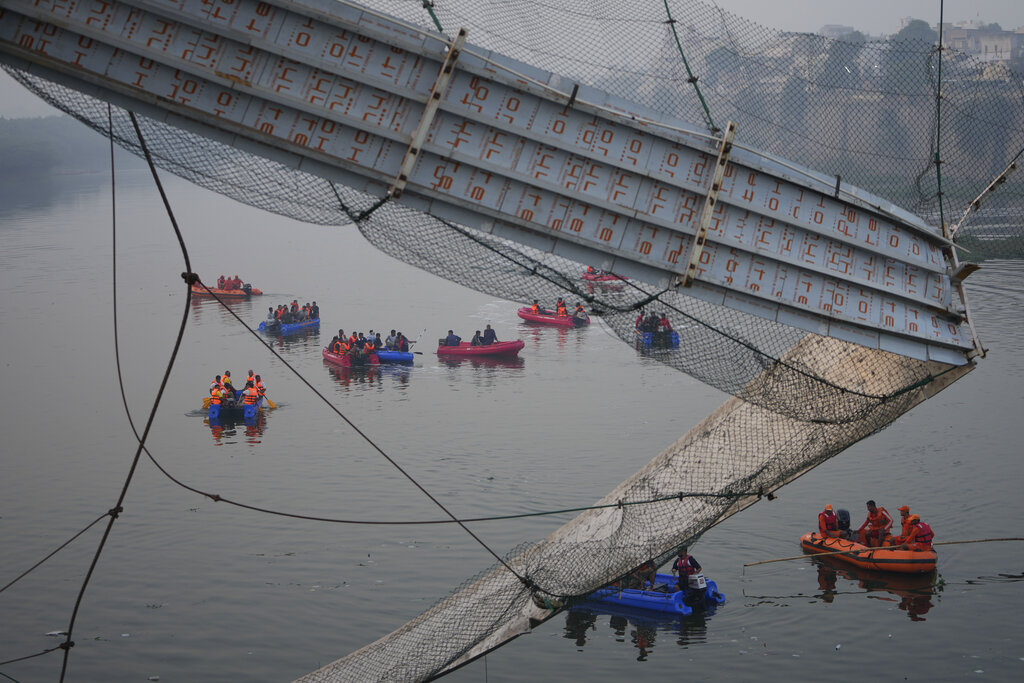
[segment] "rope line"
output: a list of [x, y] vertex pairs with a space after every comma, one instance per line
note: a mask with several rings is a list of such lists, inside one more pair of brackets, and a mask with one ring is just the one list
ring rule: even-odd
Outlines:
[[251, 328], [222, 300], [214, 294], [196, 274], [192, 273], [197, 283], [223, 307], [233, 318], [271, 353], [357, 434], [432, 502], [447, 515], [503, 566], [525, 585], [534, 587], [532, 583], [518, 573], [485, 542], [474, 533], [439, 500], [424, 487], [372, 439], [335, 406], [299, 372], [275, 350], [264, 342], [255, 331]]
[[46, 649], [37, 653], [0, 662], [0, 666], [6, 665], [27, 660], [53, 652], [57, 650], [64, 649], [75, 646], [72, 641], [69, 646], [64, 643], [52, 648]]
[[672, 16], [669, 6], [668, 0], [663, 0], [666, 13], [668, 19], [665, 23], [669, 25], [675, 41], [676, 46], [688, 76], [688, 82], [692, 84], [703, 109], [705, 121], [710, 131], [716, 135], [722, 131], [716, 126], [713, 120], [707, 103], [698, 85], [698, 77], [694, 75], [684, 53], [678, 33], [675, 26], [676, 21]]
[[[144, 430], [127, 474], [116, 504], [112, 509], [109, 520], [83, 581], [74, 605], [67, 630], [61, 672], [59, 680], [63, 683], [67, 672], [70, 649], [73, 645], [72, 636], [75, 623], [84, 595], [112, 529], [113, 524], [121, 510], [142, 453], [143, 448], [151, 428], [181, 345], [190, 312], [191, 296], [191, 288], [189, 288], [177, 336]], [[134, 113], [128, 111], [140, 144], [166, 209], [181, 248], [187, 271], [191, 271], [189, 254], [165, 193]], [[108, 137], [113, 138], [112, 126]], [[114, 333], [116, 338], [118, 332], [115, 324]]]
[[0, 587], [0, 594], [33, 571], [55, 555], [95, 525], [105, 517], [111, 513], [108, 511], [93, 521], [35, 564], [33, 565], [1, 588]]

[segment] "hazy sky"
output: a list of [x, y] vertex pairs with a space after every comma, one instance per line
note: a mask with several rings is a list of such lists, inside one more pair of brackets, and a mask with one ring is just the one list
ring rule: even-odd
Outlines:
[[[731, 13], [757, 22], [767, 27], [804, 32], [816, 32], [825, 24], [847, 25], [870, 35], [892, 34], [898, 30], [901, 18], [910, 17], [922, 19], [933, 25], [938, 22], [940, 0], [717, 0], [718, 6]], [[989, 23], [999, 23], [1003, 29], [1013, 30], [1024, 25], [1024, 0], [946, 0], [944, 18], [947, 23], [973, 19]], [[0, 70], [0, 116], [11, 118], [49, 115], [55, 113], [53, 109], [29, 93]]]

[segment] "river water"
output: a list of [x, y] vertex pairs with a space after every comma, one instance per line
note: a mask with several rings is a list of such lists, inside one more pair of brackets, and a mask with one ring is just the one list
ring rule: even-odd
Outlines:
[[[210, 301], [191, 305], [184, 341], [147, 441], [154, 459], [180, 484], [263, 509], [351, 520], [435, 520], [444, 516], [354, 430], [361, 431], [455, 513], [468, 518], [590, 505], [727, 399], [721, 393], [642, 357], [612, 336], [598, 320], [586, 330], [530, 328], [515, 317], [517, 303], [493, 299], [402, 264], [372, 249], [354, 229], [309, 226], [248, 208], [164, 175], [170, 202], [189, 248], [193, 269], [209, 281], [236, 273], [267, 293], [230, 309], [252, 326], [278, 303], [318, 301], [323, 322], [320, 333], [272, 343], [275, 350], [352, 423], [344, 421], [228, 313]], [[986, 543], [941, 547], [938, 576], [930, 580], [886, 579], [807, 559], [744, 568], [745, 563], [800, 554], [798, 536], [812, 528], [824, 502], [848, 508], [858, 526], [868, 497], [894, 511], [905, 502], [932, 524], [939, 541], [1022, 536], [1015, 522], [1023, 517], [1023, 263], [991, 261], [968, 281], [979, 332], [990, 352], [973, 373], [897, 421], [753, 507], [708, 531], [691, 550], [728, 598], [715, 613], [684, 619], [566, 613], [448, 677], [454, 681], [668, 680], [690, 675], [699, 680], [849, 680], [866, 672], [877, 680], [1018, 680], [1024, 677], [1024, 543]], [[493, 563], [486, 551], [453, 526], [344, 525], [282, 517], [217, 503], [174, 482], [143, 456], [78, 613], [68, 673], [70, 681], [290, 681], [389, 632]], [[116, 210], [112, 207], [109, 177], [74, 176], [0, 188], [0, 377], [3, 439], [0, 484], [0, 584], [5, 585], [113, 506], [123, 486], [137, 445], [120, 398], [114, 348], [112, 220], [117, 222], [117, 298], [121, 363], [128, 408], [138, 430], [144, 429], [184, 311], [183, 262], [164, 209], [147, 173], [118, 176]], [[0, 661], [33, 654], [61, 642], [51, 632], [64, 630], [102, 532], [102, 523], [0, 595]], [[402, 330], [422, 352], [413, 367], [341, 374], [322, 363], [320, 348], [338, 330]], [[254, 368], [278, 406], [256, 427], [210, 428], [198, 410], [212, 377], [227, 368], [237, 378]], [[517, 364], [441, 363], [430, 350], [450, 327], [466, 338], [490, 322], [501, 339], [521, 338], [527, 343]], [[473, 524], [474, 531], [498, 553], [550, 533], [566, 516]], [[59, 652], [0, 667], [0, 675], [21, 681], [53, 681], [60, 675]]]

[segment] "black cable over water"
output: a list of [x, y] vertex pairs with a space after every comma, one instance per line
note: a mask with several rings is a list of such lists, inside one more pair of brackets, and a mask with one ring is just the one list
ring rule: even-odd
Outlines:
[[[38, 562], [26, 570], [21, 574], [0, 588], [0, 593], [5, 591], [44, 563], [83, 534], [94, 526], [110, 513], [108, 512], [100, 516], [51, 552]], [[8, 662], [0, 662], [1, 665]]]
[[525, 585], [532, 588], [533, 584], [514, 570], [500, 556], [472, 531], [442, 503], [426, 489], [367, 435], [336, 407], [300, 373], [270, 346], [266, 345], [256, 332], [249, 327], [237, 314], [218, 297], [196, 276], [196, 282], [210, 295], [255, 338], [264, 346], [287, 368], [300, 380], [337, 415], [411, 483], [458, 525], [511, 573]]
[[[84, 579], [75, 603], [68, 627], [65, 641], [61, 646], [64, 650], [60, 681], [64, 682], [67, 671], [70, 649], [75, 644], [72, 640], [74, 625], [87, 587], [104, 548], [115, 520], [123, 509], [122, 505], [135, 472], [147, 437], [154, 421], [159, 404], [166, 386], [183, 338], [191, 302], [191, 288], [189, 287], [181, 322], [175, 343], [143, 433], [141, 437], [116, 505], [108, 513], [110, 518], [95, 554]], [[190, 259], [182, 236], [157, 173], [136, 118], [133, 112], [129, 112], [137, 137], [165, 206], [181, 248], [187, 272], [191, 272]], [[115, 324], [115, 338], [118, 330]]]

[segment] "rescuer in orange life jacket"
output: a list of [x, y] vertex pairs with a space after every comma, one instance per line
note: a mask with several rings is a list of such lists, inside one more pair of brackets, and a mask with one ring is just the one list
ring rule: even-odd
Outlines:
[[538, 315], [542, 313], [538, 300], [534, 298], [534, 301], [531, 307], [531, 312]]
[[243, 403], [247, 405], [252, 405], [256, 404], [259, 398], [259, 392], [254, 386], [252, 382], [247, 382], [244, 390], [243, 391]]
[[911, 526], [909, 534], [905, 541], [900, 547], [916, 551], [925, 551], [932, 550], [932, 542], [934, 535], [932, 530], [929, 525], [921, 521], [919, 515], [914, 514], [909, 516], [909, 521]]
[[567, 317], [568, 313], [566, 305], [563, 298], [559, 297], [556, 306], [556, 315], [563, 317]]
[[[866, 505], [868, 513], [865, 522], [858, 528], [857, 533], [861, 535], [863, 544], [872, 547], [878, 547], [882, 546], [886, 536], [892, 525], [892, 519], [884, 507], [878, 507], [873, 499], [866, 502]], [[870, 528], [865, 531], [866, 526]]]
[[901, 516], [900, 520], [901, 524], [901, 534], [897, 537], [893, 538], [893, 544], [897, 545], [905, 542], [908, 536], [912, 526], [909, 520], [910, 512], [909, 506], [904, 505], [897, 508]]
[[824, 510], [818, 515], [819, 532], [822, 538], [841, 538], [843, 534], [838, 525], [838, 520], [830, 504], [825, 506]]

